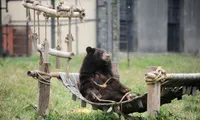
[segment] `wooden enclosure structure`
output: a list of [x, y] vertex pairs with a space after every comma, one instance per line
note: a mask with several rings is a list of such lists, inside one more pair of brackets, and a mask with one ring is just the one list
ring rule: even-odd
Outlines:
[[[69, 82], [70, 77], [74, 74], [69, 74], [69, 61], [72, 57], [74, 55], [72, 51], [72, 42], [73, 38], [71, 32], [71, 18], [78, 18], [83, 19], [85, 15], [84, 9], [82, 8], [71, 6], [64, 6], [62, 0], [56, 10], [43, 5], [39, 2], [35, 0], [23, 0], [22, 5], [27, 8], [34, 10], [34, 26], [35, 24], [35, 15], [38, 11], [37, 17], [38, 15], [38, 32], [39, 30], [39, 13], [42, 12], [46, 20], [50, 17], [63, 18], [69, 18], [69, 32], [67, 35], [67, 52], [64, 52], [57, 49], [57, 50], [50, 48], [49, 43], [46, 36], [42, 44], [40, 44], [40, 38], [39, 33], [35, 33], [35, 25], [34, 27], [34, 31], [31, 36], [34, 44], [35, 50], [38, 50], [40, 53], [40, 62], [39, 71], [29, 71], [28, 75], [38, 79], [39, 90], [38, 105], [38, 113], [39, 117], [42, 117], [48, 113], [48, 109], [50, 94], [50, 81], [51, 77], [57, 77], [64, 85], [66, 87], [73, 93], [72, 97], [75, 101], [76, 96], [77, 97], [82, 100], [82, 106], [85, 107], [87, 103], [91, 104], [95, 110], [96, 108], [107, 112], [112, 107], [115, 112], [119, 111], [117, 106], [121, 105], [121, 112], [125, 114], [136, 112], [144, 112], [147, 110], [151, 115], [156, 116], [159, 111], [160, 105], [168, 103], [172, 100], [176, 98], [180, 99], [185, 93], [195, 95], [195, 91], [199, 89], [200, 81], [200, 73], [190, 74], [167, 74], [162, 68], [158, 67], [152, 67], [145, 76], [146, 81], [148, 85], [148, 93], [136, 97], [130, 101], [125, 101], [110, 103], [96, 103], [89, 101], [82, 97], [78, 88], [76, 84], [78, 81], [78, 74], [75, 74], [76, 79], [73, 79], [74, 81]], [[66, 71], [64, 78], [63, 75], [58, 73], [50, 73], [49, 54], [57, 57], [61, 57], [67, 59]], [[45, 37], [47, 31], [45, 26]], [[69, 81], [64, 81], [67, 79]]]
[[[47, 74], [50, 73], [49, 55], [56, 56], [58, 63], [58, 59], [59, 57], [67, 59], [66, 70], [68, 75], [68, 63], [70, 59], [74, 56], [74, 53], [72, 53], [72, 42], [73, 38], [71, 32], [71, 19], [74, 18], [79, 18], [81, 21], [85, 16], [85, 10], [81, 7], [77, 7], [73, 5], [71, 6], [66, 6], [64, 5], [64, 1], [61, 0], [59, 5], [56, 8], [58, 9], [54, 9], [50, 7], [43, 5], [39, 1], [35, 0], [22, 0], [22, 5], [30, 11], [31, 8], [34, 12], [34, 30], [32, 34], [29, 36], [31, 37], [33, 41], [34, 51], [39, 51], [40, 53], [40, 57], [39, 70], [42, 71]], [[59, 23], [59, 18], [68, 18], [69, 22], [69, 30], [67, 36], [67, 48], [68, 52], [61, 51], [50, 48], [49, 43], [47, 39], [47, 21], [49, 17], [53, 17], [57, 19]], [[46, 83], [39, 81], [38, 83], [39, 87], [38, 106], [38, 115], [40, 119], [48, 113], [48, 109], [50, 93], [50, 78], [45, 78]], [[41, 12], [45, 18], [45, 38], [42, 44], [40, 42], [40, 26], [39, 19]], [[36, 33], [36, 13], [37, 15], [37, 21], [38, 33]], [[28, 20], [30, 20], [30, 16], [28, 16]]]

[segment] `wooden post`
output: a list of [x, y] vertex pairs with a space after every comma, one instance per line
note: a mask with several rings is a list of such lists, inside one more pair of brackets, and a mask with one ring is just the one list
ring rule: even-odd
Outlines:
[[119, 79], [120, 78], [119, 71], [119, 62], [112, 62], [112, 71], [114, 75], [113, 74], [114, 77]]
[[[44, 115], [48, 114], [48, 109], [50, 94], [50, 85], [44, 84], [39, 82], [39, 91], [38, 106], [38, 114], [39, 118], [44, 117]], [[49, 44], [47, 40], [45, 40], [44, 45], [44, 61], [43, 68], [40, 64], [40, 70], [46, 72], [46, 73], [50, 73], [50, 64], [48, 63], [49, 59], [48, 51], [49, 47]]]
[[115, 78], [117, 75], [119, 79], [119, 31], [120, 33], [119, 28], [119, 16], [120, 18], [119, 11], [119, 0], [112, 0], [112, 25], [113, 29], [112, 27], [113, 30], [112, 35], [113, 46], [112, 44], [112, 62], [113, 60], [112, 64], [113, 70], [112, 68]]
[[60, 58], [56, 56], [56, 69], [60, 69]]
[[161, 83], [159, 82], [151, 84], [148, 85], [148, 90], [147, 105], [147, 111], [152, 117], [156, 117], [158, 115], [160, 108], [160, 95]]

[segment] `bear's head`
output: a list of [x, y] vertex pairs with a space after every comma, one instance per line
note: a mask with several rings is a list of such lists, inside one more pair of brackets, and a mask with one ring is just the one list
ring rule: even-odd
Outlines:
[[96, 48], [87, 47], [86, 49], [87, 55], [87, 56], [91, 56], [90, 57], [94, 59], [92, 60], [105, 62], [110, 62], [111, 61], [111, 57], [104, 49]]
[[82, 64], [81, 71], [79, 72], [92, 73], [111, 70], [111, 56], [103, 49], [97, 48], [87, 47], [86, 50], [87, 54], [84, 59]]

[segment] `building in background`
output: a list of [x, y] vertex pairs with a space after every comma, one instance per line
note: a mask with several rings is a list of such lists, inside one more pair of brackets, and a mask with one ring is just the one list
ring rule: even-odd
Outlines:
[[[200, 53], [200, 13], [199, 15], [200, 7], [200, 0], [118, 0], [119, 12], [119, 17], [120, 33], [119, 48], [121, 51], [142, 52], [165, 52], [196, 53], [194, 54]], [[111, 0], [65, 0], [65, 5], [80, 5], [84, 7], [86, 12], [85, 22], [81, 24], [79, 20], [73, 20], [72, 30], [72, 34], [74, 38], [73, 47], [73, 52], [79, 54], [84, 53], [87, 46], [100, 47], [112, 52], [113, 48], [113, 27], [112, 6], [114, 5]], [[6, 25], [8, 25], [10, 33], [10, 28], [15, 29], [19, 27], [23, 27], [27, 29], [19, 30], [26, 32], [28, 31], [29, 33], [33, 32], [33, 22], [26, 23], [27, 10], [21, 5], [21, 0], [1, 0], [2, 8], [7, 7], [7, 9], [1, 9], [2, 17], [1, 16], [3, 33], [5, 33]], [[62, 50], [67, 51], [65, 40], [65, 38], [68, 32], [68, 23], [67, 19], [61, 19], [60, 22], [62, 26]], [[12, 37], [5, 37], [5, 34], [3, 34], [2, 46], [6, 49], [6, 44], [9, 48], [14, 50], [9, 52], [15, 53], [14, 46], [17, 40]], [[23, 50], [31, 51], [31, 45], [31, 41], [28, 37], [24, 37], [27, 44], [21, 44], [17, 42], [19, 44], [25, 46]], [[44, 39], [44, 18], [41, 14], [40, 18], [41, 22], [40, 21], [41, 27], [40, 29], [41, 33], [41, 41], [45, 40]], [[51, 32], [51, 20], [49, 20], [48, 27], [48, 40], [51, 42], [53, 38]], [[42, 0], [42, 3], [47, 5], [51, 4], [51, 0]], [[56, 28], [55, 31], [55, 45], [51, 47], [55, 47], [57, 38], [56, 35]], [[55, 6], [57, 5], [58, 0], [56, 0]], [[24, 53], [31, 54], [29, 51]], [[31, 12], [31, 16], [33, 17], [33, 12]], [[12, 40], [5, 40], [7, 39], [14, 39]], [[11, 43], [6, 41], [12, 41]], [[28, 25], [28, 29], [26, 28]], [[56, 19], [55, 22], [56, 25]]]
[[[200, 7], [200, 0], [119, 0], [120, 8], [120, 14], [119, 12], [120, 20], [120, 41], [119, 45], [121, 51], [127, 51], [127, 50], [135, 52], [169, 52], [200, 53], [200, 21], [200, 13], [199, 15]], [[112, 30], [112, 13], [111, 9], [112, 5], [111, 0], [97, 0], [97, 16], [98, 20], [97, 25], [97, 46], [110, 50], [112, 49], [112, 34], [110, 34]]]

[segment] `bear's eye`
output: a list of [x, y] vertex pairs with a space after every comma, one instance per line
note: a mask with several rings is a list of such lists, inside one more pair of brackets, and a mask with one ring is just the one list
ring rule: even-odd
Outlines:
[[101, 58], [103, 53], [102, 51], [98, 51], [97, 53], [96, 51], [96, 54], [93, 55], [97, 58], [95, 59], [97, 59]]

